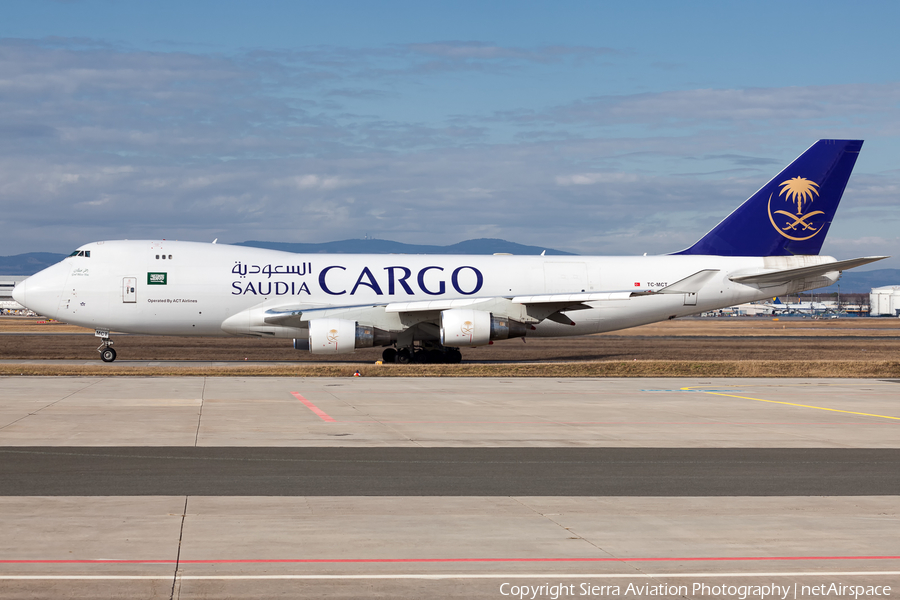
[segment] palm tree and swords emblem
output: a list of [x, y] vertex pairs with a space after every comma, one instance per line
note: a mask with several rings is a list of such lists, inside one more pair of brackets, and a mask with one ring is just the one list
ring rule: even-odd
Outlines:
[[[824, 211], [818, 210], [803, 214], [803, 208], [814, 200], [814, 196], [819, 196], [818, 184], [808, 179], [800, 177], [795, 177], [779, 184], [781, 190], [777, 196], [784, 196], [785, 202], [796, 203], [797, 210], [796, 214], [783, 210], [771, 211], [772, 194], [769, 199], [769, 216], [772, 224], [780, 234], [789, 239], [802, 241], [813, 237], [820, 231], [822, 227], [814, 227], [810, 220], [814, 216], [824, 214]], [[782, 215], [782, 227], [776, 224], [774, 215]], [[808, 232], [805, 237], [800, 237]]]

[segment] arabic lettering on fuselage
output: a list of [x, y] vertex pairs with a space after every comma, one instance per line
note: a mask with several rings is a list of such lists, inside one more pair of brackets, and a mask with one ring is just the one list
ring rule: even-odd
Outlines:
[[[475, 294], [482, 289], [484, 282], [483, 274], [476, 267], [465, 265], [450, 269], [435, 265], [425, 266], [416, 271], [406, 266], [396, 265], [379, 268], [362, 267], [358, 274], [341, 265], [330, 265], [320, 270], [315, 280], [322, 293], [333, 296], [355, 295], [359, 292], [381, 296], [410, 295], [440, 296], [449, 293], [467, 296]], [[312, 294], [306, 281], [270, 281], [271, 275], [313, 275], [312, 263], [302, 263], [302, 267], [295, 267], [244, 265], [239, 261], [231, 271], [243, 280], [249, 275], [261, 273], [268, 275], [265, 280], [232, 281], [232, 295], [282, 296], [287, 295]]]
[[292, 275], [303, 276], [312, 272], [312, 264], [305, 262], [300, 265], [274, 265], [268, 264], [263, 266], [255, 265], [243, 265], [240, 261], [236, 261], [235, 265], [231, 272], [238, 275], [243, 279], [249, 274], [257, 274], [262, 273], [267, 275], [267, 278], [271, 278], [273, 274], [278, 275]]

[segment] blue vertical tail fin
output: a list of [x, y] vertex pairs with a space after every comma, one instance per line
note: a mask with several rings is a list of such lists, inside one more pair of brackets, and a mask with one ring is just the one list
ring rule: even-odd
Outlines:
[[691, 247], [676, 254], [735, 256], [760, 256], [815, 255], [819, 253], [863, 143], [863, 140], [819, 140]]

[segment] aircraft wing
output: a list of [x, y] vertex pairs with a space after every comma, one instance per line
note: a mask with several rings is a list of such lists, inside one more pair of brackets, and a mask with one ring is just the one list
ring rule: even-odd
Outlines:
[[310, 320], [318, 318], [336, 318], [351, 312], [376, 308], [385, 305], [363, 304], [359, 305], [327, 306], [309, 305], [283, 306], [266, 310], [263, 315], [264, 324], [299, 328], [306, 327]]
[[440, 301], [428, 301], [393, 303], [387, 305], [384, 310], [389, 313], [405, 313], [410, 314], [439, 312], [443, 310], [466, 308], [501, 314], [510, 319], [527, 324], [536, 324], [546, 319], [566, 325], [575, 325], [572, 321], [561, 312], [587, 309], [592, 308], [584, 303], [629, 299], [633, 294], [629, 292], [581, 292], [565, 294], [552, 294], [491, 298], [477, 298]]
[[441, 300], [429, 300], [375, 304], [335, 306], [292, 306], [272, 308], [265, 311], [263, 319], [266, 324], [290, 327], [307, 327], [310, 320], [329, 318], [360, 318], [371, 317], [376, 314], [392, 317], [398, 322], [409, 321], [416, 322], [437, 321], [440, 311], [464, 308], [493, 312], [524, 323], [535, 324], [545, 319], [567, 324], [572, 323], [561, 312], [592, 308], [584, 303], [627, 299], [644, 294], [624, 291], [620, 292], [553, 294], [507, 297], [485, 297]]
[[563, 312], [590, 309], [589, 303], [626, 300], [633, 298], [659, 294], [697, 293], [720, 270], [708, 269], [699, 271], [660, 290], [562, 293], [505, 297], [483, 297], [397, 302], [377, 304], [334, 306], [292, 306], [272, 308], [265, 311], [264, 320], [265, 324], [289, 327], [307, 327], [309, 321], [326, 318], [372, 318], [373, 314], [388, 315], [400, 321], [413, 322], [438, 321], [440, 311], [463, 308], [490, 312], [528, 324], [536, 324], [546, 319], [563, 324], [574, 324]]
[[824, 275], [828, 273], [845, 270], [888, 258], [887, 256], [878, 256], [874, 257], [865, 257], [833, 262], [814, 266], [786, 269], [754, 274], [732, 276], [728, 278], [737, 283], [775, 285], [787, 283], [799, 279], [805, 279]]

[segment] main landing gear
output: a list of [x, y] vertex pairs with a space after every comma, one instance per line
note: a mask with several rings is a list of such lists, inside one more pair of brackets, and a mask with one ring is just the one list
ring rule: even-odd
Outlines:
[[386, 348], [383, 352], [382, 360], [386, 364], [391, 364], [395, 363], [402, 364], [416, 363], [419, 364], [432, 363], [457, 364], [462, 361], [462, 356], [459, 349], [437, 345], [432, 346], [395, 348]]
[[113, 341], [106, 337], [102, 338], [102, 342], [98, 350], [100, 353], [101, 360], [104, 362], [110, 363], [115, 360], [117, 355], [115, 350], [112, 347]]

